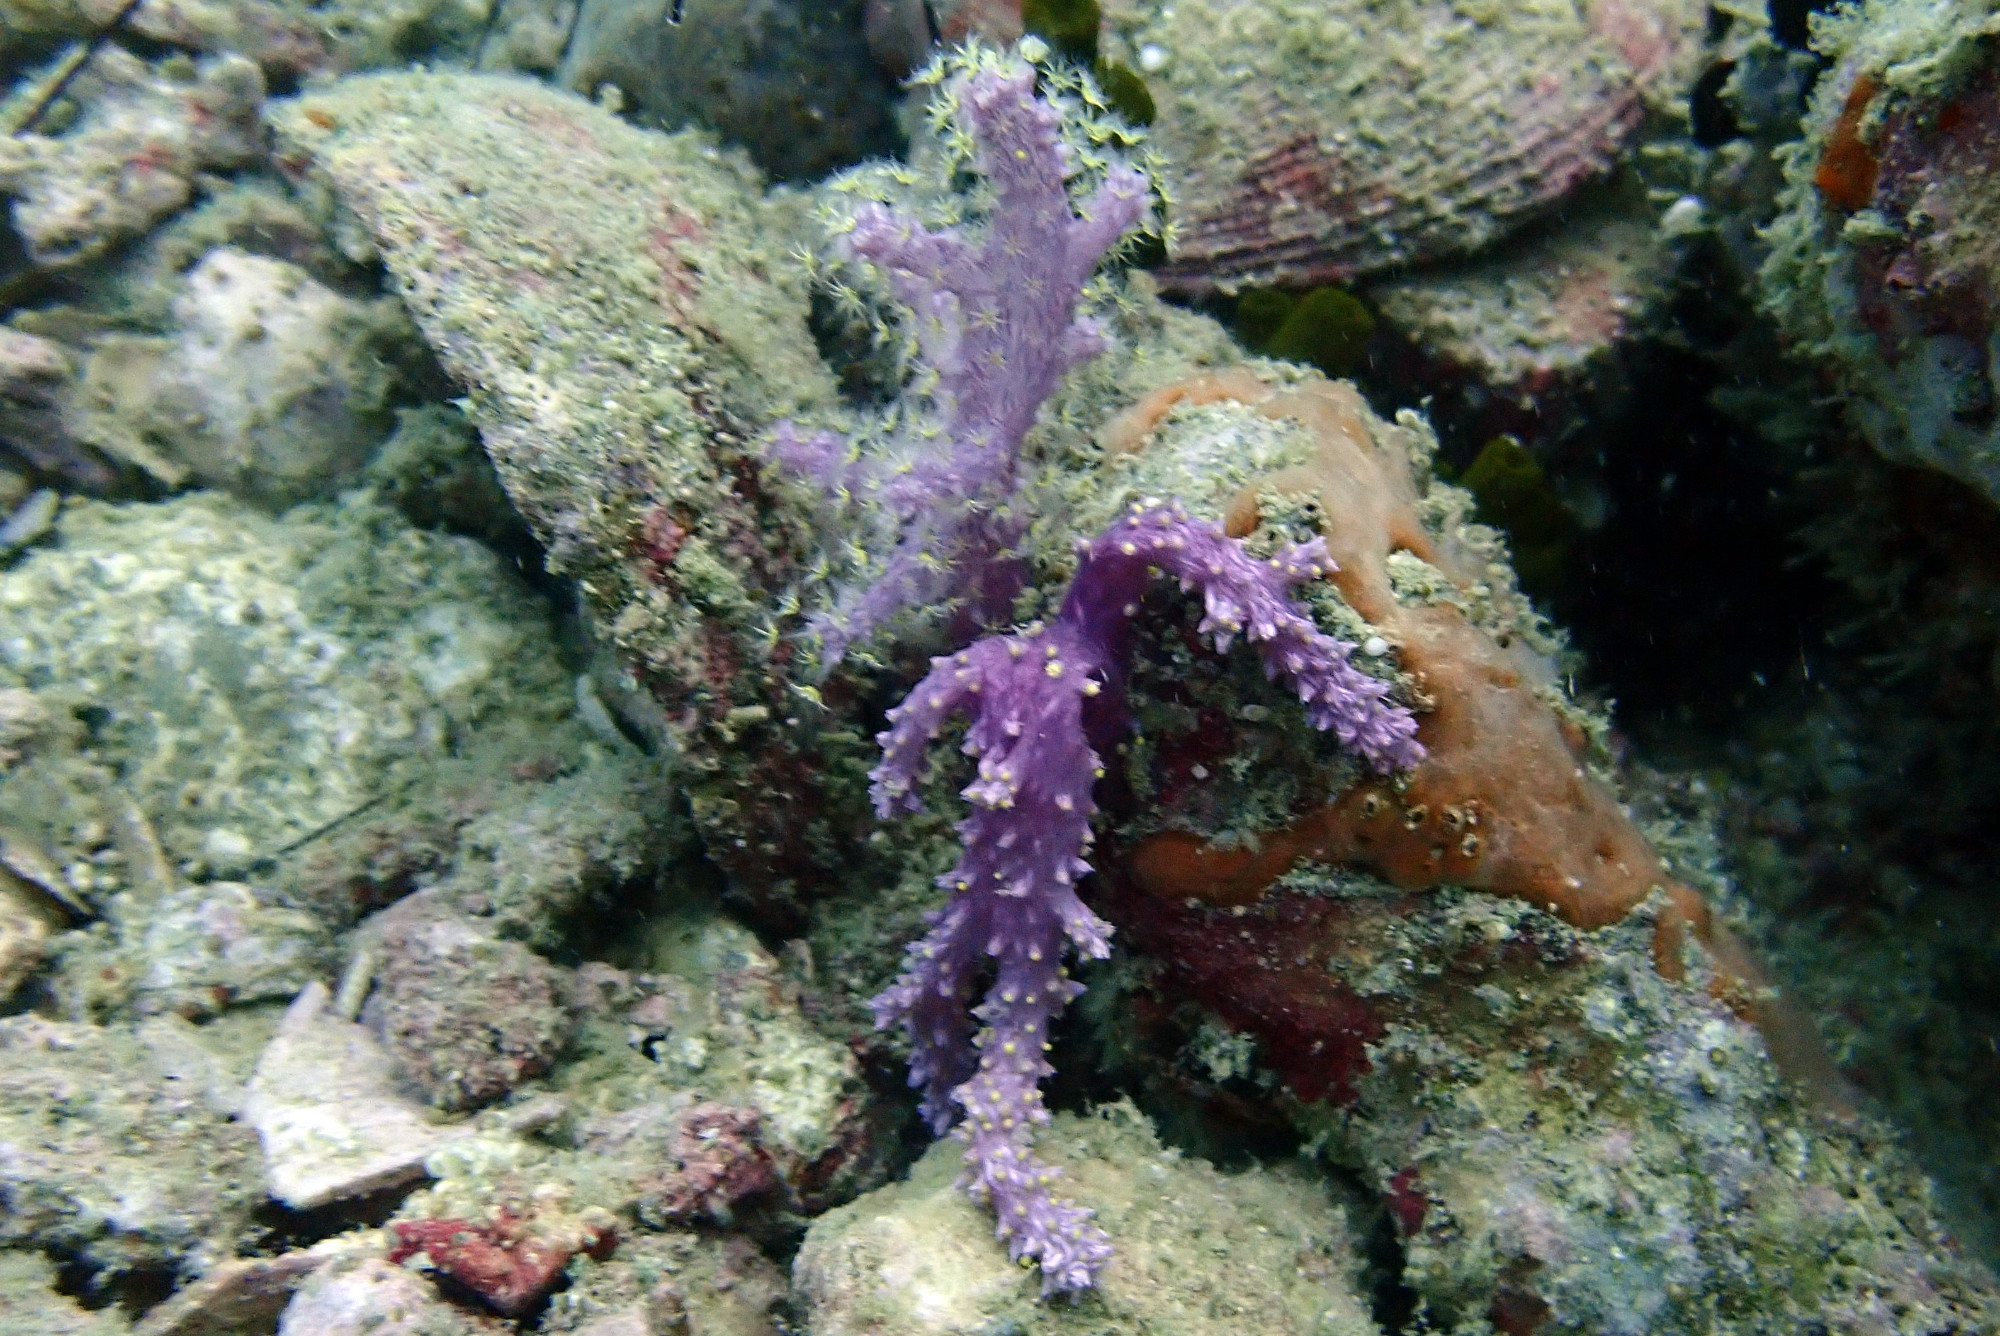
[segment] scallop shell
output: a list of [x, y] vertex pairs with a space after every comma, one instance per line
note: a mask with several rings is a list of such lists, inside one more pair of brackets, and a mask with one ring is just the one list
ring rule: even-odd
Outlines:
[[1680, 95], [1693, 76], [1703, 28], [1703, 7], [1689, 0], [1116, 0], [1106, 8], [1112, 54], [1143, 71], [1159, 109], [1153, 133], [1168, 166], [1177, 232], [1159, 279], [1172, 290], [1228, 292], [1249, 284], [1299, 285], [1344, 281], [1386, 268], [1472, 252], [1496, 240], [1613, 165], [1657, 102]]

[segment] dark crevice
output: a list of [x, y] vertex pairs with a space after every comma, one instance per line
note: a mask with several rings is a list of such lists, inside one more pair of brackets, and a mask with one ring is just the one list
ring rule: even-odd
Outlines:
[[1349, 1226], [1360, 1237], [1363, 1267], [1359, 1281], [1374, 1322], [1384, 1333], [1400, 1333], [1410, 1330], [1419, 1306], [1419, 1294], [1405, 1282], [1407, 1256], [1402, 1239], [1387, 1207], [1377, 1199], [1365, 1219], [1359, 1218], [1350, 1209]]
[[421, 1178], [398, 1186], [380, 1189], [364, 1196], [342, 1200], [308, 1210], [296, 1210], [269, 1199], [255, 1213], [252, 1220], [261, 1232], [258, 1249], [273, 1255], [302, 1249], [355, 1229], [382, 1227], [393, 1217], [406, 1198], [426, 1184]]

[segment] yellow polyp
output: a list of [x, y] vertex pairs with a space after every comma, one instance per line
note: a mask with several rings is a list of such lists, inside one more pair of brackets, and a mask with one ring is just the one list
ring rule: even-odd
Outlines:
[[1045, 671], [1046, 675], [1053, 679], [1060, 678], [1063, 674], [1063, 667], [1060, 662], [1051, 660], [1045, 667]]

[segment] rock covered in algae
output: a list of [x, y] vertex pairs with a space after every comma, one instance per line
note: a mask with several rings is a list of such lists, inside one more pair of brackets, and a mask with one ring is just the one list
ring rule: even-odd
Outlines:
[[853, 1053], [807, 1021], [801, 988], [753, 934], [724, 916], [684, 870], [658, 908], [630, 972], [592, 963], [578, 974], [583, 1006], [572, 1054], [553, 1081], [570, 1099], [568, 1163], [618, 1186], [596, 1201], [614, 1209], [636, 1209], [653, 1225], [784, 1213], [839, 1198], [879, 1171], [879, 1159]]
[[1483, 442], [1505, 431], [1542, 446], [1559, 442], [1589, 420], [1619, 408], [1631, 394], [1626, 355], [1659, 312], [1672, 268], [1650, 204], [1627, 197], [1575, 206], [1556, 227], [1506, 241], [1487, 255], [1373, 283], [1366, 290], [1388, 330], [1408, 347], [1409, 357], [1389, 359], [1408, 394], [1420, 391], [1433, 399], [1427, 411], [1441, 433]]
[[551, 569], [577, 580], [594, 628], [619, 648], [665, 710], [670, 750], [739, 707], [769, 713], [771, 645], [754, 630], [788, 563], [761, 532], [752, 436], [778, 417], [810, 415], [833, 402], [834, 387], [808, 336], [805, 273], [787, 258], [798, 207], [764, 200], [754, 171], [697, 135], [641, 132], [586, 102], [522, 79], [418, 72], [362, 77], [323, 88], [273, 114], [290, 162], [322, 172], [377, 240], [396, 287], [448, 371], [467, 388], [470, 412], [513, 500], [546, 546]]
[[[546, 655], [532, 652], [550, 633], [545, 609], [492, 554], [471, 541], [412, 530], [394, 513], [363, 498], [274, 521], [223, 495], [197, 494], [158, 505], [70, 504], [62, 514], [55, 541], [0, 575], [0, 677], [87, 723], [68, 744], [45, 747], [6, 779], [13, 819], [85, 865], [105, 845], [108, 799], [137, 801], [156, 828], [170, 860], [186, 874], [237, 874], [385, 794], [413, 760], [441, 755], [456, 734], [510, 708], [572, 698], [569, 681]], [[100, 863], [108, 894], [119, 874]]]
[[526, 1080], [545, 1074], [571, 1032], [565, 978], [554, 966], [519, 943], [498, 938], [487, 924], [453, 913], [440, 895], [421, 891], [372, 919], [364, 932], [376, 961], [377, 986], [362, 1017], [381, 1037], [405, 1076], [437, 1108], [455, 1112], [492, 1103]]
[[77, 358], [59, 342], [10, 328], [0, 328], [0, 444], [1, 458], [84, 491], [106, 488], [115, 480], [115, 470], [93, 450], [72, 437], [63, 417], [78, 374]]
[[260, 116], [265, 87], [258, 67], [242, 57], [220, 56], [203, 61], [192, 79], [152, 67], [115, 45], [94, 57], [71, 87], [83, 109], [79, 120], [63, 134], [25, 133], [0, 139], [0, 193], [12, 198], [12, 222], [36, 265], [67, 266], [102, 255], [114, 245], [132, 239], [191, 202], [201, 174], [245, 167], [262, 155]]
[[131, 1328], [117, 1307], [92, 1311], [59, 1290], [59, 1277], [55, 1262], [40, 1252], [0, 1250], [0, 1292], [8, 1296], [8, 1312], [0, 1318], [0, 1331], [28, 1336], [124, 1336]]
[[1035, 1280], [993, 1243], [990, 1220], [954, 1186], [962, 1147], [950, 1138], [935, 1143], [903, 1182], [876, 1191], [814, 1220], [793, 1266], [811, 1336], [965, 1336], [999, 1330], [1044, 1336], [1060, 1333], [1169, 1331], [1195, 1336], [1255, 1331], [1276, 1336], [1371, 1336], [1377, 1329], [1358, 1290], [1362, 1261], [1342, 1207], [1308, 1175], [1260, 1170], [1229, 1174], [1161, 1145], [1146, 1118], [1128, 1103], [1089, 1116], [1059, 1115], [1036, 1144], [1063, 1172], [1065, 1186], [1115, 1237], [1119, 1246], [1090, 1295], [1076, 1305], [1040, 1304]]
[[[371, 908], [407, 893], [422, 874], [478, 880], [483, 911], [526, 935], [545, 933], [584, 897], [638, 875], [656, 859], [673, 823], [650, 820], [630, 744], [594, 745], [576, 722], [573, 680], [539, 647], [551, 633], [547, 610], [493, 554], [469, 540], [422, 533], [364, 496], [277, 521], [216, 493], [154, 505], [69, 504], [55, 542], [0, 575], [0, 678], [31, 699], [42, 722], [2, 774], [12, 842], [50, 865], [47, 883], [75, 900], [67, 916], [102, 920], [50, 942], [60, 966], [48, 982], [70, 1012], [208, 1015], [234, 1004], [288, 998], [331, 962], [335, 934]], [[540, 807], [574, 800], [590, 817], [553, 821]]]
[[1650, 910], [1622, 926], [1585, 935], [1526, 905], [1453, 890], [1414, 899], [1361, 875], [1313, 867], [1240, 911], [1164, 901], [1124, 889], [1112, 912], [1130, 947], [1159, 966], [1133, 995], [1098, 1002], [1121, 1035], [1116, 1051], [1153, 1054], [1139, 1078], [1184, 1111], [1242, 1131], [1284, 1118], [1323, 1156], [1356, 1172], [1378, 1193], [1403, 1243], [1403, 1280], [1439, 1322], [1545, 1332], [1684, 1333], [1830, 1328], [1905, 1333], [1984, 1329], [2000, 1312], [1992, 1278], [1954, 1248], [1931, 1202], [1931, 1188], [1883, 1125], [1831, 1113], [1777, 1078], [1760, 1034], [1698, 987], [1662, 980], [1652, 960]]
[[169, 487], [191, 481], [224, 488], [275, 509], [328, 493], [357, 474], [393, 426], [391, 407], [404, 381], [397, 368], [423, 355], [415, 333], [390, 299], [357, 300], [337, 292], [295, 264], [223, 245], [207, 253], [176, 284], [170, 333], [161, 338], [114, 334], [93, 348], [72, 418], [77, 436], [115, 458], [157, 460], [153, 471]]
[[742, 1235], [676, 1232], [623, 1239], [616, 1254], [605, 1260], [585, 1258], [572, 1265], [572, 1285], [554, 1297], [541, 1330], [578, 1336], [646, 1336], [683, 1331], [730, 1336], [779, 1336], [786, 1328], [780, 1315], [788, 1311], [789, 1294], [784, 1271]]
[[1611, 166], [1658, 101], [1675, 99], [1691, 80], [1702, 31], [1704, 7], [1681, 0], [1614, 0], [1546, 5], [1464, 4], [1409, 0], [1392, 4], [1252, 3], [1247, 0], [1118, 0], [1104, 8], [1114, 57], [1144, 72], [1159, 114], [1151, 130], [1169, 168], [1176, 228], [1160, 278], [1169, 288], [1232, 291], [1246, 284], [1311, 285], [1470, 252], [1511, 232]]
[[1814, 30], [1814, 46], [1834, 63], [1815, 90], [1802, 139], [1785, 149], [1787, 181], [1762, 277], [1763, 297], [1786, 336], [1825, 367], [1847, 400], [1848, 419], [1887, 458], [1942, 470], [2000, 503], [2000, 392], [1994, 368], [2000, 333], [1992, 314], [2000, 291], [2000, 158], [1993, 147], [2000, 136], [2000, 9], [1989, 3], [1944, 5], [1875, 0], [1844, 6]]
[[122, 1285], [148, 1287], [203, 1271], [243, 1243], [262, 1197], [252, 1135], [209, 1101], [204, 1085], [176, 1067], [170, 1047], [155, 1043], [146, 1031], [52, 1022], [30, 1015], [0, 1019], [0, 1167], [0, 1244], [48, 1249], [75, 1261], [91, 1293], [105, 1300], [118, 1297]]

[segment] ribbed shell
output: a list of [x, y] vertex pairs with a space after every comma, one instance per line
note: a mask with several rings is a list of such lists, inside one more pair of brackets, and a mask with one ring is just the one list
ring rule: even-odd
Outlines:
[[1609, 167], [1646, 118], [1652, 99], [1678, 96], [1691, 76], [1702, 33], [1703, 7], [1688, 0], [1115, 0], [1106, 11], [1118, 55], [1145, 72], [1160, 112], [1154, 130], [1173, 187], [1176, 234], [1160, 279], [1174, 290], [1232, 290], [1248, 284], [1307, 284], [1346, 280], [1389, 267], [1462, 254], [1483, 247]]

